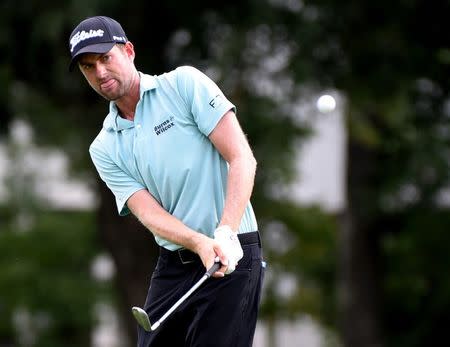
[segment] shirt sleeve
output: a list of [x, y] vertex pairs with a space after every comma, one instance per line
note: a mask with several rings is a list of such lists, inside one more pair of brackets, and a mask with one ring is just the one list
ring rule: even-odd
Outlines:
[[177, 67], [177, 86], [179, 93], [187, 105], [200, 131], [208, 137], [223, 115], [231, 109], [236, 113], [236, 108], [224, 95], [218, 86], [207, 76], [196, 68], [189, 66]]
[[97, 139], [90, 145], [89, 152], [92, 160], [101, 179], [106, 183], [107, 187], [111, 190], [114, 195], [119, 215], [124, 216], [131, 213], [126, 204], [127, 200], [136, 192], [146, 188], [134, 179], [118, 166], [102, 148]]

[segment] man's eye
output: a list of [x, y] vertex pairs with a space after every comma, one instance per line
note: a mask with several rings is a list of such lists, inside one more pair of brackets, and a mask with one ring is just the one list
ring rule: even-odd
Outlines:
[[105, 62], [109, 61], [111, 57], [110, 55], [105, 55], [103, 56], [102, 57], [102, 61]]

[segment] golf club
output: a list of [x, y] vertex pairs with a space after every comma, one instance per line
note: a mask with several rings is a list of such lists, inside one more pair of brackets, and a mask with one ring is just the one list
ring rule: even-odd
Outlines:
[[160, 319], [152, 325], [150, 322], [148, 315], [145, 310], [141, 308], [136, 306], [132, 307], [132, 312], [138, 324], [147, 331], [152, 331], [156, 330], [165, 319], [171, 314], [204, 282], [215, 272], [220, 268], [221, 264], [218, 257], [216, 257], [215, 262], [211, 268], [205, 273], [199, 281], [192, 286], [190, 290], [185, 293]]

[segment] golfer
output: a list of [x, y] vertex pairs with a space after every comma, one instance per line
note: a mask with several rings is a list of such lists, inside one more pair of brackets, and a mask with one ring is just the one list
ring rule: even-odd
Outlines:
[[140, 73], [134, 65], [135, 50], [119, 23], [110, 17], [98, 16], [85, 19], [74, 28], [69, 40], [71, 59], [69, 69], [78, 68], [95, 91], [109, 101], [109, 108], [101, 130], [90, 146], [90, 155], [100, 177], [114, 194], [119, 215], [131, 213], [153, 234], [160, 249], [160, 254], [152, 276], [144, 308], [152, 322], [157, 320], [212, 266], [217, 256], [223, 266], [169, 317], [154, 333], [138, 328], [138, 346], [251, 346], [256, 324], [263, 274], [261, 244], [255, 217], [250, 201], [257, 162], [236, 117], [236, 108], [211, 79], [194, 67], [182, 66], [172, 71], [156, 76]]

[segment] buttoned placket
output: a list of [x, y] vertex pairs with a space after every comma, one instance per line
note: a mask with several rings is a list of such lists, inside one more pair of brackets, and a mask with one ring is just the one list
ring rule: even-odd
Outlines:
[[[140, 169], [139, 160], [139, 151], [135, 150], [138, 143], [138, 140], [141, 135], [142, 137], [142, 117], [140, 112], [141, 106], [141, 100], [139, 100], [136, 106], [134, 122], [134, 132], [133, 149], [133, 153], [132, 153], [134, 160], [135, 164], [136, 172], [142, 180]], [[141, 97], [142, 99], [142, 94]]]

